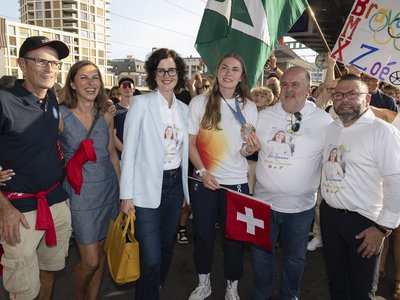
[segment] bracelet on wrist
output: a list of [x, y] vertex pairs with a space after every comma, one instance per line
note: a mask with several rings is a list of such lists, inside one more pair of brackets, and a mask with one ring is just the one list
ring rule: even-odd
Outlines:
[[247, 145], [246, 143], [242, 148], [241, 150], [243, 151], [246, 156], [249, 156], [253, 154], [255, 152], [250, 152], [250, 153], [246, 151]]
[[195, 171], [195, 172], [198, 176], [202, 177], [205, 172], [206, 172], [208, 171], [204, 168], [201, 168], [201, 169]]

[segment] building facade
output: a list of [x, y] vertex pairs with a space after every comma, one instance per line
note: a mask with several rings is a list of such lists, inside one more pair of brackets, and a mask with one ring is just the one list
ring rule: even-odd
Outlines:
[[20, 8], [20, 17], [21, 23], [18, 23], [6, 20], [6, 25], [7, 47], [5, 50], [6, 62], [6, 75], [16, 75], [21, 79], [16, 62], [18, 55], [17, 50], [27, 36], [36, 35], [43, 35], [51, 39], [56, 39], [64, 41], [70, 47], [70, 56], [64, 60], [65, 62], [60, 77], [61, 83], [64, 82], [64, 71], [68, 72], [70, 65], [80, 60], [88, 60], [94, 62], [99, 68], [103, 76], [105, 85], [108, 86], [113, 86], [113, 75], [108, 72], [107, 62], [108, 42], [108, 32], [110, 28], [109, 5], [112, 0], [19, 0]]

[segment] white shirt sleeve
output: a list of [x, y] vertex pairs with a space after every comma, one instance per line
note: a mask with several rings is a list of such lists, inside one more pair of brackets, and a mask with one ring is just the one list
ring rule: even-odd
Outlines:
[[380, 213], [376, 222], [378, 224], [390, 228], [395, 228], [399, 226], [400, 222], [400, 205], [398, 189], [398, 184], [400, 181], [400, 174], [395, 174], [393, 175], [383, 176], [383, 207]]
[[194, 135], [198, 135], [200, 124], [204, 114], [205, 104], [206, 99], [204, 95], [201, 95], [194, 97], [189, 104], [189, 113], [188, 126], [188, 130], [189, 134]]

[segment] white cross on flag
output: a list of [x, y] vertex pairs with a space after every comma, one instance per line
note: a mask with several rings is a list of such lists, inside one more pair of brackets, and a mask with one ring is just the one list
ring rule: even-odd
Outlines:
[[248, 242], [252, 243], [267, 250], [271, 250], [270, 231], [270, 215], [271, 207], [266, 203], [243, 194], [235, 193], [228, 191], [227, 196], [227, 206], [226, 229], [226, 237], [231, 239]]

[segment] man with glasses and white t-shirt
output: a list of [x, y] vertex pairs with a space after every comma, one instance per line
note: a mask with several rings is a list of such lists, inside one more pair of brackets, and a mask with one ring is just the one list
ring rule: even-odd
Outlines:
[[400, 224], [400, 203], [398, 199], [398, 183], [400, 179], [400, 134], [396, 128], [375, 117], [369, 106], [371, 96], [368, 92], [369, 85], [354, 75], [346, 75], [340, 79], [332, 96], [334, 109], [339, 118], [327, 127], [323, 155], [323, 171], [328, 167], [329, 156], [332, 150], [336, 148], [336, 156], [341, 164], [343, 176], [331, 179], [322, 175], [321, 188], [323, 199], [320, 208], [320, 223], [330, 289], [330, 298], [334, 300], [349, 299], [374, 299], [378, 281], [378, 266], [384, 239]]
[[[263, 110], [259, 114], [256, 132], [261, 144], [256, 170], [256, 183], [254, 193], [254, 197], [268, 201], [272, 205], [270, 230], [272, 251], [253, 246], [252, 250], [255, 287], [254, 300], [269, 299], [272, 295], [274, 279], [275, 259], [275, 248], [279, 239], [283, 248], [282, 271], [280, 283], [280, 299], [298, 299], [300, 294], [300, 284], [306, 261], [307, 246], [310, 228], [314, 215], [314, 208], [316, 201], [316, 193], [320, 181], [322, 152], [325, 132], [327, 127], [332, 120], [329, 114], [316, 107], [314, 103], [306, 100], [310, 91], [310, 75], [305, 69], [298, 67], [292, 67], [285, 71], [281, 79], [281, 85], [280, 102]], [[279, 141], [288, 145], [291, 153], [285, 155], [273, 154], [269, 149], [272, 142], [276, 142], [278, 133], [283, 134]]]

